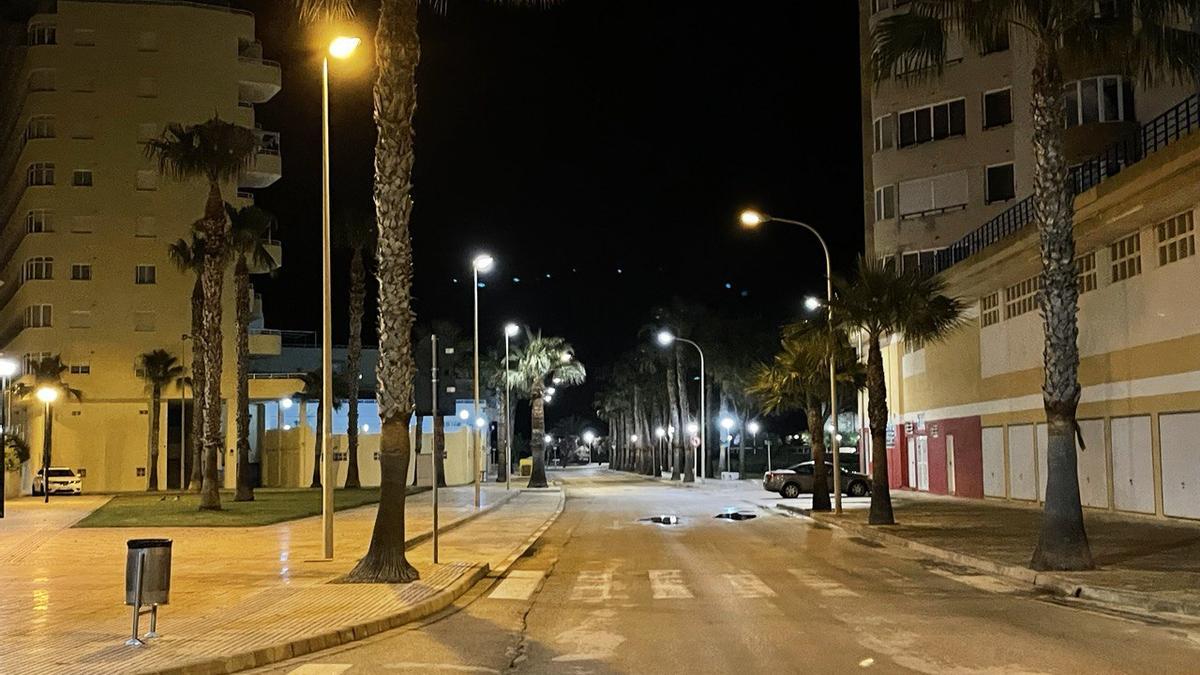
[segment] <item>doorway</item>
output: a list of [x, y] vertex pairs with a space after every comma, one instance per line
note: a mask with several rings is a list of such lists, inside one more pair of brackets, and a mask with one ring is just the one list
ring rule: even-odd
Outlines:
[[928, 436], [918, 436], [916, 439], [916, 461], [917, 489], [923, 491], [928, 491], [929, 487], [928, 446]]
[[915, 444], [915, 438], [910, 435], [907, 439], [908, 471], [908, 487], [913, 488], [917, 488], [917, 466]]
[[[181, 401], [177, 399], [167, 401], [167, 441], [166, 490], [178, 490], [186, 488], [187, 479], [190, 475], [193, 463], [193, 454], [192, 423], [194, 412], [193, 402], [189, 400]], [[185, 444], [184, 461], [181, 470], [181, 441]], [[186, 426], [181, 436], [181, 427]]]
[[956, 495], [955, 466], [954, 441], [954, 435], [946, 435], [946, 459], [947, 481], [947, 494], [952, 495]]

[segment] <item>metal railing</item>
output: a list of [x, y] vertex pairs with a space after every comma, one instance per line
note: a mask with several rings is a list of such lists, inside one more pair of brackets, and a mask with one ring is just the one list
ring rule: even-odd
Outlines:
[[256, 129], [255, 132], [259, 148], [257, 153], [267, 155], [279, 155], [280, 151], [281, 137], [279, 132], [269, 132]]
[[[1068, 183], [1074, 197], [1162, 149], [1200, 129], [1200, 94], [1193, 94], [1155, 118], [1140, 126], [1136, 134], [1113, 143], [1100, 153], [1077, 166], [1071, 168]], [[938, 271], [944, 270], [1020, 230], [1034, 220], [1033, 200], [1031, 195], [1016, 203], [938, 254]]]

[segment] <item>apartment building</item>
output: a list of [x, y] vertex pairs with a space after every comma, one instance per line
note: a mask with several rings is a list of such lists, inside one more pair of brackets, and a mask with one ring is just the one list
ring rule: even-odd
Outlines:
[[[255, 130], [255, 109], [281, 90], [280, 66], [264, 59], [251, 14], [217, 3], [165, 0], [62, 0], [41, 2], [16, 31], [8, 31], [0, 90], [0, 191], [0, 349], [26, 365], [44, 356], [59, 355], [69, 367], [64, 379], [83, 394], [82, 401], [60, 401], [53, 408], [53, 464], [81, 469], [88, 490], [144, 490], [148, 460], [148, 401], [137, 367], [139, 354], [163, 348], [189, 362], [191, 346], [180, 338], [190, 332], [190, 295], [194, 277], [172, 266], [167, 244], [190, 235], [190, 226], [202, 213], [207, 188], [199, 182], [178, 182], [161, 176], [144, 149], [146, 141], [160, 136], [168, 122], [199, 123], [215, 115]], [[281, 171], [278, 134], [257, 130], [262, 145], [251, 170], [222, 189], [226, 200], [240, 207], [253, 202], [253, 191], [279, 180]], [[161, 487], [177, 487], [181, 471], [178, 438], [184, 407], [175, 400], [164, 405], [159, 472]], [[41, 448], [42, 408], [36, 403], [17, 402], [17, 418], [35, 450]], [[226, 283], [226, 363], [233, 363], [234, 286]], [[251, 343], [255, 353], [279, 353], [278, 339], [258, 334]], [[231, 367], [223, 387], [228, 401], [234, 394]], [[251, 396], [278, 397], [279, 393], [259, 387]], [[37, 450], [24, 479], [41, 464]], [[294, 389], [294, 382], [274, 389]]]

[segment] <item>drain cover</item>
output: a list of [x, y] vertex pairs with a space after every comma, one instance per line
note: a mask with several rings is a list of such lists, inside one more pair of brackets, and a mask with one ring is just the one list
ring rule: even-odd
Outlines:
[[652, 522], [660, 524], [671, 525], [678, 524], [679, 518], [674, 515], [660, 515], [639, 519], [644, 522]]
[[722, 519], [726, 519], [738, 521], [753, 519], [757, 517], [757, 514], [745, 512], [740, 512], [735, 511], [731, 512], [723, 512], [716, 515], [715, 518]]

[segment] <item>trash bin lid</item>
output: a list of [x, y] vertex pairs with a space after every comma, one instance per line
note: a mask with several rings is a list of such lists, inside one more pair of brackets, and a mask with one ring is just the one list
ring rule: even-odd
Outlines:
[[129, 549], [164, 548], [170, 548], [172, 545], [172, 540], [168, 539], [130, 539], [127, 543]]

